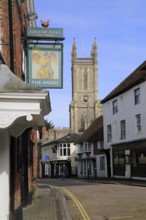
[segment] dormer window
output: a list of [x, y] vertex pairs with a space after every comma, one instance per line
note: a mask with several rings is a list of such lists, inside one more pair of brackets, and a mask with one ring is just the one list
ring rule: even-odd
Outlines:
[[84, 144], [84, 152], [90, 152], [91, 151], [91, 147], [90, 143], [86, 142]]

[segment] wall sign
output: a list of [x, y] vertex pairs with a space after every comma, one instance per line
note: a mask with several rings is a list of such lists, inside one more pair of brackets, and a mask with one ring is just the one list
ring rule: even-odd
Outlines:
[[43, 37], [46, 38], [63, 38], [63, 28], [42, 28], [30, 27], [32, 28], [28, 28], [27, 31], [27, 35], [28, 39], [30, 37], [36, 38], [36, 37], [40, 38], [38, 37], [43, 38]]
[[49, 156], [47, 155], [45, 155], [43, 159], [46, 161], [50, 160], [49, 159]]

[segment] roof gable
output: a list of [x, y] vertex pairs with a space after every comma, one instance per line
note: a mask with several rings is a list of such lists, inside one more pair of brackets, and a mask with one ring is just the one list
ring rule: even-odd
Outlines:
[[102, 138], [103, 138], [103, 117], [102, 115], [98, 117], [85, 131], [77, 140], [75, 143], [75, 144], [80, 143], [87, 142], [85, 141], [90, 141], [94, 139], [95, 141], [95, 139], [98, 140]]
[[135, 70], [124, 80], [111, 92], [100, 102], [103, 103], [104, 103], [109, 100], [127, 91], [133, 87], [140, 84], [141, 83], [145, 81], [146, 81], [146, 61], [145, 61]]

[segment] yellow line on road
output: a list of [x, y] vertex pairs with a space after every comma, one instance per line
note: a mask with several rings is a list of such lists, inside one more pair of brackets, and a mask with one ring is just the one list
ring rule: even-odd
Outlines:
[[83, 207], [79, 201], [73, 194], [73, 193], [68, 190], [67, 189], [62, 187], [57, 187], [63, 189], [65, 192], [66, 190], [66, 192], [72, 199], [75, 203], [79, 210], [84, 220], [90, 220], [89, 216], [88, 215]]
[[133, 218], [135, 216], [125, 216], [121, 217], [110, 217], [109, 220], [113, 220], [116, 219], [114, 220], [118, 219], [122, 219]]

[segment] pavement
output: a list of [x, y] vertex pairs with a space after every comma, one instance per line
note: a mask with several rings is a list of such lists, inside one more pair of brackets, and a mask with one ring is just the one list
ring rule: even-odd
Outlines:
[[[72, 213], [70, 213], [67, 198], [63, 192], [56, 187], [50, 186], [52, 185], [42, 184], [43, 180], [39, 183], [38, 188], [35, 193], [32, 204], [28, 206], [23, 209], [23, 220], [73, 220]], [[130, 180], [114, 179], [101, 178], [97, 179], [87, 179], [83, 180], [83, 179], [80, 181], [86, 181], [86, 183], [101, 182], [99, 183], [108, 184], [122, 184], [139, 186], [146, 187], [146, 181]], [[80, 220], [81, 218], [76, 216], [76, 220]]]
[[39, 188], [36, 191], [33, 200], [32, 204], [28, 206], [23, 209], [23, 220], [71, 220], [70, 212], [69, 212], [66, 200], [62, 192], [52, 187], [47, 186], [46, 188], [46, 185], [39, 184]]

